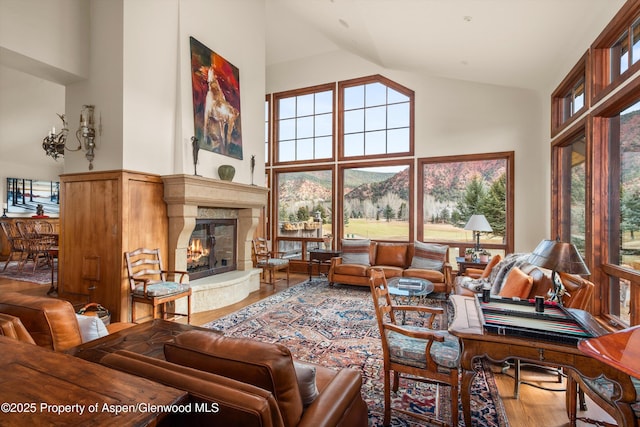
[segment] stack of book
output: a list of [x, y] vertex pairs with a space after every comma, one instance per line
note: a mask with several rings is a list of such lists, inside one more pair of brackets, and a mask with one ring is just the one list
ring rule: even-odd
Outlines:
[[408, 278], [402, 278], [398, 280], [398, 289], [409, 290], [422, 290], [423, 288], [422, 282], [419, 280], [412, 279]]

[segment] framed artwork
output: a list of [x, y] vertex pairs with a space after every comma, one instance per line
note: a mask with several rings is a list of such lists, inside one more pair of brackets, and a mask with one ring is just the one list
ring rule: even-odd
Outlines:
[[242, 160], [242, 130], [241, 126], [239, 69], [194, 38], [190, 36], [191, 66], [194, 118], [194, 135], [197, 139], [199, 148]]

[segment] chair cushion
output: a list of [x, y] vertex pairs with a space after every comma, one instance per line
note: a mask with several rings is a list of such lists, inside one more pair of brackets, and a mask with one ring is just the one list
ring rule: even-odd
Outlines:
[[353, 264], [338, 264], [334, 266], [334, 275], [343, 275], [369, 277], [369, 268], [367, 265]]
[[436, 270], [441, 271], [446, 261], [446, 254], [448, 249], [447, 245], [436, 244], [432, 243], [425, 243], [416, 241], [414, 244], [414, 253], [410, 268], [418, 268]]
[[[611, 401], [614, 391], [614, 386], [611, 381], [604, 377], [600, 377], [592, 380], [584, 377], [583, 376], [582, 381], [595, 392], [606, 400]], [[640, 380], [633, 377], [630, 377], [636, 391], [636, 402], [631, 405], [636, 417], [640, 419]]]
[[[185, 284], [174, 282], [159, 282], [147, 286], [147, 296], [153, 297], [164, 296], [184, 292], [190, 289], [190, 284]], [[144, 285], [137, 285], [134, 291], [134, 295], [144, 296]]]
[[268, 259], [259, 261], [257, 264], [259, 266], [265, 265], [278, 266], [284, 266], [289, 264], [289, 260], [287, 259], [275, 258], [270, 258]]
[[498, 295], [504, 297], [512, 298], [516, 297], [521, 299], [528, 298], [530, 292], [533, 284], [533, 278], [523, 272], [517, 267], [512, 268], [507, 277], [503, 286]]
[[342, 260], [343, 264], [358, 264], [370, 266], [370, 246], [371, 242], [370, 239], [342, 239]]
[[[426, 368], [425, 350], [428, 340], [416, 338], [412, 338], [394, 331], [387, 330], [386, 334], [390, 357], [390, 361], [420, 368]], [[430, 354], [433, 360], [439, 365], [447, 368], [454, 369], [459, 365], [460, 351], [460, 345], [457, 337], [451, 335], [446, 331], [434, 331], [416, 326], [404, 325], [403, 327], [410, 330], [421, 331], [429, 330], [443, 336], [445, 340], [441, 342], [434, 341], [430, 350]]]

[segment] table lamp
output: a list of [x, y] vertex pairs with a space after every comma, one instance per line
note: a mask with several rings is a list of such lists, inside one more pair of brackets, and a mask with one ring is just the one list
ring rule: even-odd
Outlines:
[[550, 300], [561, 304], [564, 285], [556, 273], [561, 272], [578, 275], [589, 275], [590, 271], [584, 262], [575, 245], [571, 243], [558, 240], [545, 240], [541, 241], [529, 257], [528, 262], [536, 266], [553, 271], [551, 278], [553, 286], [552, 292], [550, 296]]
[[477, 253], [480, 249], [480, 232], [491, 232], [493, 231], [485, 216], [481, 214], [473, 214], [470, 218], [464, 228], [466, 230], [472, 230], [475, 236], [476, 240], [476, 245], [475, 250]]

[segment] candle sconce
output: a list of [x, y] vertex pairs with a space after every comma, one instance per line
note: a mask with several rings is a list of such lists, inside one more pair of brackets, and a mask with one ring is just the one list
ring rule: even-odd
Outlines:
[[57, 134], [54, 126], [49, 134], [43, 139], [42, 145], [46, 154], [56, 160], [61, 156], [64, 156], [64, 150], [77, 151], [84, 149], [86, 158], [89, 162], [89, 170], [93, 170], [93, 161], [95, 156], [96, 140], [95, 117], [94, 113], [95, 105], [83, 105], [81, 112], [79, 128], [76, 132], [76, 137], [79, 143], [78, 147], [74, 149], [66, 146], [67, 136], [69, 131], [66, 119], [64, 114], [57, 114], [63, 123], [63, 127]]

